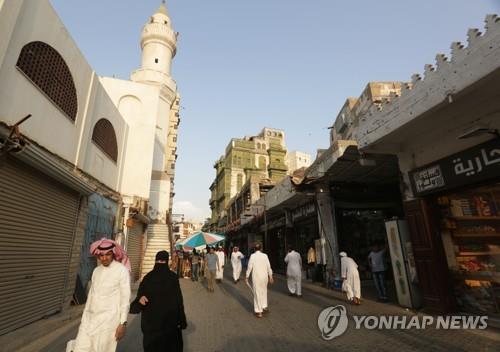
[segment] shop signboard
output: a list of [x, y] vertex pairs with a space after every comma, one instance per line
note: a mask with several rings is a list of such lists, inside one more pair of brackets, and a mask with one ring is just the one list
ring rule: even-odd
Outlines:
[[487, 142], [468, 149], [414, 170], [410, 171], [409, 176], [413, 191], [416, 196], [421, 196], [435, 192], [442, 191], [465, 185], [481, 182], [500, 177], [500, 138], [496, 138]]
[[[284, 216], [283, 216], [276, 219], [271, 220], [267, 222], [267, 229], [272, 229], [280, 227], [284, 227], [286, 222]], [[266, 224], [264, 224], [260, 226], [261, 231], [265, 231], [266, 227]]]
[[303, 205], [297, 208], [293, 209], [291, 213], [292, 221], [294, 221], [301, 218], [311, 214], [315, 212], [316, 210], [315, 204], [314, 202], [310, 202]]

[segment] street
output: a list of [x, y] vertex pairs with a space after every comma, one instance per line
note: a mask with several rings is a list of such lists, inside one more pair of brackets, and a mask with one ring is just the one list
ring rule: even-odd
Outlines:
[[[394, 305], [377, 303], [366, 299], [361, 306], [353, 306], [342, 300], [333, 298], [323, 289], [304, 289], [303, 298], [290, 297], [287, 293], [285, 280], [279, 276], [269, 290], [269, 314], [261, 319], [254, 318], [251, 292], [242, 280], [236, 286], [229, 278], [230, 268], [226, 268], [226, 277], [222, 284], [218, 284], [214, 294], [209, 294], [201, 283], [185, 279], [180, 280], [184, 298], [185, 309], [189, 326], [184, 332], [184, 341], [185, 351], [316, 351], [324, 350], [353, 351], [365, 351], [370, 348], [379, 351], [421, 351], [425, 350], [440, 351], [496, 351], [500, 342], [500, 335], [494, 331], [437, 330], [433, 329], [419, 330], [355, 330], [352, 323], [344, 334], [330, 341], [324, 341], [318, 328], [317, 319], [321, 310], [329, 306], [340, 304], [346, 305], [348, 314], [401, 315], [406, 311]], [[127, 335], [118, 346], [117, 352], [142, 352], [142, 335], [140, 329], [140, 317], [131, 317]], [[51, 352], [64, 351], [66, 342], [76, 336], [76, 326], [47, 346], [38, 350], [42, 352]]]

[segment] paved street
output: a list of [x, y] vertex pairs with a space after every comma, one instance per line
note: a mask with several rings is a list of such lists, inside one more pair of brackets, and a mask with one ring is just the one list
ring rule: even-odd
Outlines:
[[[363, 351], [375, 349], [379, 351], [399, 350], [404, 351], [496, 351], [500, 341], [500, 334], [490, 331], [408, 330], [404, 331], [386, 330], [354, 330], [352, 319], [350, 326], [345, 334], [331, 341], [322, 340], [317, 324], [317, 317], [321, 310], [332, 305], [346, 303], [322, 293], [322, 289], [304, 289], [304, 298], [288, 297], [284, 279], [278, 278], [269, 293], [270, 314], [261, 320], [252, 315], [253, 309], [251, 293], [242, 281], [236, 285], [227, 279], [221, 284], [217, 285], [215, 293], [209, 294], [202, 284], [185, 279], [181, 281], [189, 327], [184, 333], [185, 351], [318, 351], [327, 349], [341, 351]], [[140, 319], [132, 317], [127, 336], [119, 345], [118, 352], [142, 352], [141, 342]], [[362, 306], [356, 307], [346, 305], [349, 314], [404, 314], [404, 310], [396, 306], [365, 301]], [[65, 342], [76, 335], [76, 327], [73, 327], [48, 346], [39, 351], [46, 352], [64, 351]]]

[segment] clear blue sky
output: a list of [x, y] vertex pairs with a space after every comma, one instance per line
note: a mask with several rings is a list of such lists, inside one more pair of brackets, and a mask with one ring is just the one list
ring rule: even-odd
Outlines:
[[[174, 212], [185, 213], [187, 218], [202, 219], [209, 215], [209, 187], [216, 174], [212, 164], [220, 156], [231, 138], [257, 134], [264, 126], [285, 129], [288, 150], [299, 150], [314, 154], [316, 149], [327, 147], [329, 142], [328, 126], [332, 124], [345, 99], [350, 96], [358, 96], [369, 81], [407, 81], [413, 73], [422, 73], [424, 64], [433, 63], [436, 53], [448, 54], [451, 41], [466, 42], [467, 29], [474, 26], [484, 30], [484, 16], [489, 13], [500, 13], [500, 0], [421, 0], [417, 1], [383, 0], [377, 1], [301, 0], [168, 0], [167, 5], [175, 30], [180, 32], [177, 54], [173, 64], [173, 76], [180, 90], [182, 110], [176, 171]], [[87, 59], [98, 74], [128, 79], [130, 72], [140, 65], [139, 43], [142, 26], [159, 5], [161, 0], [50, 0]]]

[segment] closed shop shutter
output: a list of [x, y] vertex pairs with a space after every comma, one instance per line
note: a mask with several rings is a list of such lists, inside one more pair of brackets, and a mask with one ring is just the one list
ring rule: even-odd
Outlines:
[[79, 197], [77, 193], [49, 178], [17, 160], [6, 159], [0, 161], [0, 318], [0, 336], [8, 332], [58, 311], [62, 308], [65, 287], [79, 203]]
[[132, 277], [133, 281], [139, 280], [141, 259], [143, 226], [140, 222], [136, 221], [134, 225], [129, 229], [127, 244], [127, 253], [129, 257], [132, 271]]

